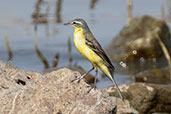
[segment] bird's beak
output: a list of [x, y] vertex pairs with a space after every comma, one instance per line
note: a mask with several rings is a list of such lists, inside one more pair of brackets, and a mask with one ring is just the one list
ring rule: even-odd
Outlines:
[[65, 25], [70, 25], [70, 22], [66, 23], [63, 24]]

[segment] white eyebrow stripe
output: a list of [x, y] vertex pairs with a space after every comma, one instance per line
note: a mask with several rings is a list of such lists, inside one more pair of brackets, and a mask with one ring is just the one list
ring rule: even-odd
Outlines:
[[81, 25], [82, 25], [82, 23], [78, 21], [74, 21], [77, 23]]

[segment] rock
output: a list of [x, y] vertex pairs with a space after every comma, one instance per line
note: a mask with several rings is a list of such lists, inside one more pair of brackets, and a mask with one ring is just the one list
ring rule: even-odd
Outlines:
[[[74, 71], [78, 71], [82, 76], [85, 72], [86, 73], [82, 67], [74, 65], [75, 66], [70, 67], [66, 67], [69, 69]], [[87, 83], [92, 84], [94, 83], [95, 78], [96, 77], [90, 74], [89, 74], [84, 77]], [[46, 69], [42, 72], [45, 73], [50, 73], [50, 72], [58, 70], [60, 68], [49, 68], [51, 69]], [[96, 79], [96, 82], [98, 82], [98, 79]]]
[[[153, 60], [154, 58], [158, 59], [165, 56], [164, 55], [163, 52], [156, 37], [157, 34], [159, 37], [163, 42], [167, 48], [170, 54], [171, 54], [171, 36], [169, 32], [169, 28], [165, 22], [161, 20], [158, 20], [150, 16], [143, 16], [141, 17], [136, 17], [131, 20], [129, 25], [126, 25], [116, 37], [114, 38], [106, 49], [107, 54], [108, 54], [113, 62], [121, 62], [119, 61], [129, 62], [143, 60]], [[160, 31], [161, 32], [157, 32], [156, 29], [159, 29]]]
[[[138, 83], [129, 83], [131, 84], [127, 84], [120, 86], [121, 91], [124, 96], [125, 99], [129, 101], [132, 107], [136, 109], [139, 113], [154, 113], [156, 112], [167, 113], [171, 112], [171, 86], [163, 85], [152, 84]], [[116, 95], [116, 91], [117, 92], [113, 87], [111, 87], [105, 90], [111, 95]]]
[[148, 70], [143, 72], [138, 73], [134, 78], [134, 81], [137, 82], [153, 83], [158, 84], [171, 84], [171, 78], [169, 72], [165, 70], [157, 69], [150, 69], [152, 70]]
[[[75, 66], [68, 68], [74, 71], [77, 71], [82, 75], [87, 72], [81, 67], [79, 66]], [[89, 74], [85, 76], [85, 80], [90, 84], [94, 84], [95, 76], [94, 76], [90, 74]], [[98, 79], [96, 79], [96, 82], [98, 82]]]
[[70, 81], [76, 77], [81, 75], [79, 73], [66, 68], [62, 68], [56, 71], [51, 72], [43, 75], [39, 73], [33, 72], [28, 72], [22, 71], [15, 67], [11, 65], [7, 65], [0, 61], [0, 114], [113, 114], [118, 113], [122, 113], [133, 112], [128, 101], [122, 101], [118, 98], [109, 96], [107, 92], [103, 90], [92, 90], [88, 93], [90, 87], [86, 87], [89, 85], [83, 80], [81, 80], [80, 83], [75, 82], [71, 83]]

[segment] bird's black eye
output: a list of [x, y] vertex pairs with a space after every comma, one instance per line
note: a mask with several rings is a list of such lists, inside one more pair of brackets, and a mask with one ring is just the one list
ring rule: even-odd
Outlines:
[[73, 23], [74, 24], [76, 24], [75, 20]]

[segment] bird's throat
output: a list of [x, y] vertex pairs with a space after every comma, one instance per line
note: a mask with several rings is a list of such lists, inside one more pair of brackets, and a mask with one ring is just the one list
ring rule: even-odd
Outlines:
[[74, 34], [77, 34], [78, 32], [82, 33], [83, 31], [84, 30], [80, 27], [74, 27], [75, 31]]

